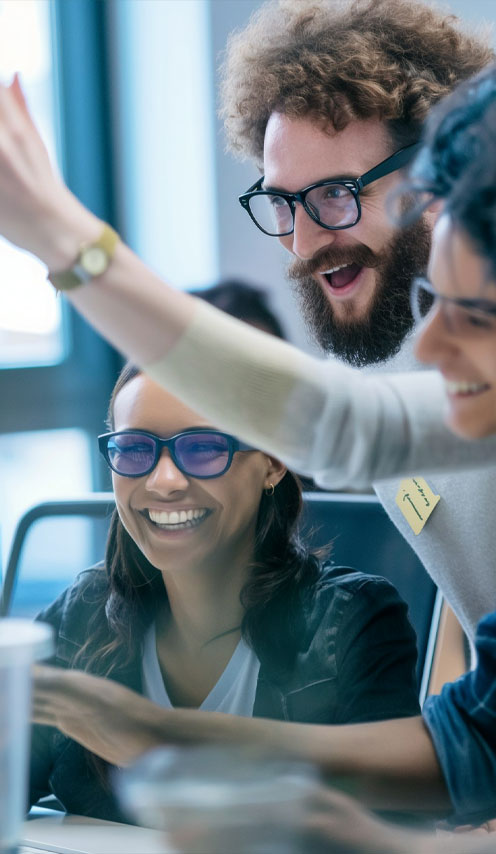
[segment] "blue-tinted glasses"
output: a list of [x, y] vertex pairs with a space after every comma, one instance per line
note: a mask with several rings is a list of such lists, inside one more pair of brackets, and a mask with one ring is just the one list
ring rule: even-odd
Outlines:
[[110, 467], [116, 474], [126, 477], [141, 477], [151, 472], [157, 464], [164, 446], [168, 449], [175, 466], [185, 475], [201, 479], [221, 477], [229, 468], [235, 452], [254, 450], [251, 446], [244, 444], [231, 435], [207, 428], [198, 428], [179, 433], [167, 439], [163, 439], [149, 432], [137, 430], [128, 430], [103, 434], [98, 437], [99, 449]]

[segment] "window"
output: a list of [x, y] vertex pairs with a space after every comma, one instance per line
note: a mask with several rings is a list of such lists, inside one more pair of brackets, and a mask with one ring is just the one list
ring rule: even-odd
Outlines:
[[[85, 432], [75, 429], [60, 430], [28, 431], [0, 435], [0, 470], [2, 474], [2, 489], [0, 493], [0, 506], [2, 557], [1, 565], [5, 565], [16, 523], [21, 514], [35, 503], [52, 498], [71, 497], [91, 490], [90, 442]], [[59, 558], [65, 566], [71, 553], [66, 544], [60, 551]], [[50, 552], [52, 563], [55, 550], [52, 545]], [[33, 573], [37, 570], [33, 561]], [[38, 559], [42, 558], [41, 552], [38, 552]]]
[[203, 0], [168, 0], [162, 3], [151, 0], [129, 0], [113, 5], [115, 99], [117, 104], [118, 132], [120, 154], [119, 181], [124, 232], [129, 242], [143, 260], [178, 287], [199, 287], [216, 281], [219, 275], [217, 252], [217, 208], [215, 184], [215, 105], [209, 42], [209, 4]]
[[[0, 368], [28, 365], [53, 364], [61, 360], [64, 352], [64, 342], [62, 332], [61, 304], [52, 288], [46, 281], [46, 270], [42, 264], [27, 253], [21, 252], [0, 238], [0, 266], [3, 282], [7, 281], [0, 306]], [[52, 157], [55, 157], [55, 145], [53, 87], [54, 70], [52, 60], [50, 19], [51, 7], [49, 0], [0, 0], [0, 78], [5, 81], [11, 79], [14, 72], [19, 71], [29, 103]]]

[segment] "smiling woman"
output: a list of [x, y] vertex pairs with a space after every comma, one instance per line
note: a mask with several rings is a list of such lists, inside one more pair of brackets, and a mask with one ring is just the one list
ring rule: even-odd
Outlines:
[[436, 287], [431, 289], [434, 302], [418, 341], [416, 351], [418, 359], [437, 366], [444, 379], [447, 399], [446, 420], [453, 432], [472, 438], [480, 438], [496, 432], [496, 356], [494, 350], [494, 338], [496, 330], [496, 289], [493, 275], [488, 270], [487, 261], [476, 252], [471, 237], [447, 215], [440, 219], [435, 229], [435, 236], [429, 269], [431, 278]]
[[302, 494], [297, 479], [276, 459], [216, 429], [130, 364], [123, 370], [112, 395], [107, 423], [112, 431], [100, 437], [100, 449], [111, 468], [116, 502], [104, 564], [82, 572], [72, 586], [39, 617], [53, 625], [57, 635], [56, 663], [64, 670], [44, 669], [38, 676], [35, 694], [35, 721], [57, 728], [34, 727], [31, 800], [52, 791], [69, 811], [106, 818], [121, 817], [102, 781], [103, 759], [121, 766], [154, 742], [150, 735], [173, 708], [230, 713], [219, 717], [219, 734], [228, 737], [231, 716], [272, 718], [305, 723], [341, 723], [413, 715], [418, 711], [415, 680], [415, 643], [405, 608], [393, 587], [383, 579], [324, 563], [305, 549], [296, 532]]

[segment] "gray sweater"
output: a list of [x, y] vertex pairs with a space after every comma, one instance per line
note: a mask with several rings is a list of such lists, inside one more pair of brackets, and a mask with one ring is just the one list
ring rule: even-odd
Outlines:
[[[478, 619], [496, 607], [496, 573], [493, 568], [496, 540], [492, 494], [496, 467], [487, 464], [496, 458], [496, 436], [473, 443], [453, 436], [442, 423], [445, 398], [443, 383], [437, 372], [367, 373], [334, 360], [319, 360], [229, 317], [200, 301], [191, 325], [164, 359], [145, 367], [150, 376], [212, 422], [250, 444], [283, 460], [289, 467], [314, 477], [321, 486], [332, 489], [374, 487], [392, 519], [410, 542], [472, 639]], [[441, 499], [421, 533], [415, 537], [394, 502], [403, 475], [423, 476]]]
[[[441, 500], [422, 531], [416, 537], [395, 502], [400, 477], [374, 483], [375, 491], [392, 520], [415, 551], [452, 607], [468, 636], [473, 641], [476, 626], [480, 618], [496, 608], [496, 530], [493, 497], [496, 482], [496, 463], [475, 470], [427, 473], [427, 480], [434, 493], [441, 496]], [[417, 370], [421, 367], [414, 357], [412, 336], [405, 341], [399, 355], [374, 371], [400, 371]], [[416, 473], [426, 476], [426, 471]]]

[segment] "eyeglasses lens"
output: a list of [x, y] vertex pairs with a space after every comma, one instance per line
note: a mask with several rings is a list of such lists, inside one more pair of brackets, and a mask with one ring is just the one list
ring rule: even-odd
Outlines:
[[412, 289], [412, 313], [416, 322], [422, 321], [429, 312], [435, 303], [439, 306], [446, 329], [455, 335], [465, 338], [480, 338], [483, 334], [488, 332], [494, 334], [496, 327], [496, 314], [492, 310], [463, 305], [455, 298], [448, 298], [434, 295], [429, 288], [422, 284], [422, 280], [415, 280]]
[[293, 218], [290, 206], [286, 200], [281, 196], [264, 194], [253, 196], [250, 200], [250, 210], [255, 220], [262, 229], [269, 234], [275, 236], [292, 232], [293, 225]]
[[178, 462], [185, 472], [194, 477], [214, 477], [223, 474], [229, 463], [229, 448], [227, 438], [219, 434], [197, 433], [188, 433], [178, 437], [175, 443], [175, 454]]
[[310, 208], [318, 220], [325, 225], [329, 226], [338, 227], [354, 224], [358, 216], [358, 210], [355, 195], [346, 187], [339, 184], [330, 184], [316, 187], [307, 194], [305, 199], [306, 205]]
[[[355, 197], [349, 189], [339, 184], [330, 184], [316, 187], [305, 195], [305, 205], [315, 219], [324, 225], [338, 228], [352, 225], [358, 220], [358, 209]], [[293, 228], [293, 217], [290, 205], [284, 197], [276, 195], [260, 193], [260, 195], [254, 195], [250, 200], [250, 209], [253, 216], [260, 227], [269, 234], [276, 236], [290, 233]]]
[[[228, 438], [222, 434], [203, 432], [205, 433], [186, 433], [171, 440], [173, 461], [181, 471], [187, 475], [206, 478], [220, 476], [228, 469], [230, 461], [230, 448]], [[114, 436], [108, 440], [107, 449], [108, 459], [115, 472], [123, 476], [139, 477], [148, 473], [153, 469], [159, 458], [161, 447], [157, 450], [157, 440], [145, 434], [125, 432]]]
[[412, 287], [411, 298], [411, 302], [412, 312], [415, 322], [419, 323], [423, 320], [433, 306], [434, 300], [434, 296], [428, 289], [423, 286], [422, 280], [415, 280]]
[[125, 476], [136, 476], [150, 471], [154, 464], [156, 455], [156, 442], [150, 437], [140, 434], [124, 433], [109, 439], [107, 447], [109, 461], [116, 472]]

